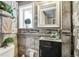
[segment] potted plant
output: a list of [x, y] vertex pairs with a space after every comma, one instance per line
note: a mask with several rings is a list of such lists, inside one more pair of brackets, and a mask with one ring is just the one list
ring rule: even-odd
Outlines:
[[1, 45], [1, 47], [9, 46], [7, 45], [13, 42], [13, 38], [9, 37], [5, 39]]
[[2, 1], [0, 1], [0, 9], [6, 11], [12, 15], [13, 17], [13, 10], [11, 6], [6, 3]]
[[52, 31], [52, 34], [50, 36], [51, 38], [56, 40], [59, 39], [59, 35], [57, 31]]

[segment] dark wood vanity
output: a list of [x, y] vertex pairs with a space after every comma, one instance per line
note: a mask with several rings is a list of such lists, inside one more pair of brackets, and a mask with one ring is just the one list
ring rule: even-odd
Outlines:
[[61, 57], [62, 55], [62, 43], [60, 42], [52, 41], [40, 40], [39, 43], [39, 56], [42, 57]]

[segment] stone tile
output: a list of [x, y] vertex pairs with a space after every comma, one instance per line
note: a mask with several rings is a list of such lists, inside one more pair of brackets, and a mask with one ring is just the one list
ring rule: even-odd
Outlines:
[[71, 48], [70, 43], [66, 44], [65, 44], [63, 42], [62, 47], [62, 57], [70, 57], [71, 55], [71, 49], [70, 46]]

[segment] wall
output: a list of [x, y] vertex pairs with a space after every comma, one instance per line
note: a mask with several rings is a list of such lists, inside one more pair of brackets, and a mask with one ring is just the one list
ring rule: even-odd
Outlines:
[[71, 9], [70, 2], [68, 1], [63, 1], [62, 4], [62, 19], [61, 17], [62, 21], [62, 27], [61, 34], [62, 32], [61, 37], [61, 38], [63, 42], [62, 43], [62, 56], [65, 57], [71, 56]]
[[[2, 30], [4, 30], [4, 29], [2, 29], [3, 25], [5, 24], [5, 27], [7, 27], [7, 24], [5, 22], [8, 22], [8, 21], [5, 21], [5, 20], [8, 20], [8, 18], [6, 16], [5, 19], [2, 19], [4, 16], [0, 16], [0, 45], [3, 42], [4, 39], [8, 37], [12, 37], [14, 41], [13, 43], [15, 44], [15, 56], [18, 56], [18, 54], [17, 53], [19, 52], [17, 51], [17, 8], [18, 8], [18, 3], [16, 1], [3, 1], [8, 4], [13, 8], [13, 12], [15, 17], [14, 19], [10, 19], [11, 22], [11, 24], [8, 23], [9, 25], [8, 26], [10, 25], [11, 27], [10, 27], [11, 31], [9, 33], [7, 33], [7, 30], [5, 30], [5, 32], [2, 32]], [[1, 21], [4, 20], [4, 23]], [[5, 14], [5, 13], [4, 13]], [[7, 28], [6, 28], [7, 29]]]
[[73, 29], [74, 41], [74, 55], [75, 57], [79, 57], [79, 47], [78, 49], [79, 45], [78, 42], [79, 44], [79, 1], [74, 1], [73, 4], [73, 24], [74, 28]]
[[[62, 27], [61, 30], [62, 28], [61, 32], [62, 46], [62, 56], [65, 57], [70, 57], [71, 55], [71, 36], [67, 36], [67, 35], [62, 33], [64, 30], [65, 32], [66, 33], [72, 34], [70, 33], [71, 31], [71, 20], [70, 15], [71, 17], [70, 11], [71, 13], [70, 9], [71, 11], [70, 2], [66, 1], [64, 2], [62, 2], [62, 16], [61, 14], [62, 18], [61, 16], [62, 22], [61, 20], [62, 25], [60, 26]], [[38, 50], [40, 49], [39, 48], [34, 46], [37, 45], [39, 46], [39, 43], [38, 42], [40, 38], [41, 37], [34, 34], [33, 35], [23, 34], [19, 34], [18, 36], [19, 40], [18, 38], [19, 44], [19, 48], [20, 54], [19, 52], [20, 56], [23, 54], [27, 54], [25, 53], [27, 50], [27, 46], [30, 45], [30, 48]], [[36, 33], [40, 34], [39, 33], [39, 32], [43, 32], [41, 34], [45, 33], [50, 31], [50, 32], [54, 31], [52, 30], [53, 28], [50, 30], [45, 30], [45, 28], [41, 29], [42, 30], [38, 29], [36, 29], [40, 31]], [[23, 29], [19, 29], [20, 32], [19, 33], [23, 32], [24, 33], [28, 32], [26, 31], [31, 31], [29, 30]], [[24, 3], [23, 1], [22, 3], [20, 2], [19, 6], [23, 4], [24, 6], [23, 2]], [[45, 36], [47, 37], [46, 34]], [[36, 40], [36, 45], [35, 43]], [[49, 34], [48, 36], [50, 36]], [[27, 3], [25, 3], [25, 4], [26, 4]], [[66, 30], [67, 31], [65, 31], [65, 30]], [[41, 36], [42, 36], [43, 35], [41, 35]], [[39, 52], [40, 51], [38, 51], [38, 52]]]

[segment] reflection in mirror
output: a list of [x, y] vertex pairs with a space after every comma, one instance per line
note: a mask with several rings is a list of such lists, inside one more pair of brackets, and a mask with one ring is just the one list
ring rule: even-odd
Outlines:
[[47, 10], [43, 10], [42, 12], [42, 16], [44, 20], [45, 18], [45, 24], [55, 24], [56, 11], [56, 9], [51, 9]]

